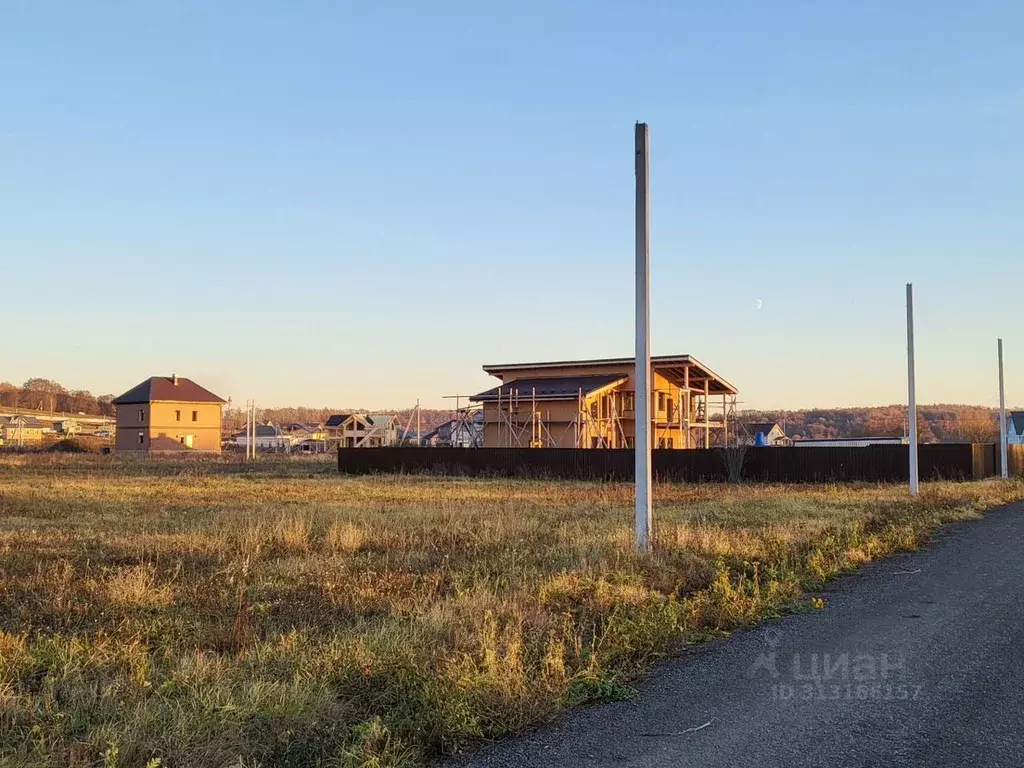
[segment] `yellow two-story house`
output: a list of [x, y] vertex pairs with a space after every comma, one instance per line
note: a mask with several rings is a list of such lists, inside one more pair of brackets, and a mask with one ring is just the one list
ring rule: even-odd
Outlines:
[[151, 377], [112, 401], [116, 408], [116, 429], [115, 452], [143, 454], [182, 452], [220, 453], [223, 399], [187, 378], [174, 375], [168, 377]]

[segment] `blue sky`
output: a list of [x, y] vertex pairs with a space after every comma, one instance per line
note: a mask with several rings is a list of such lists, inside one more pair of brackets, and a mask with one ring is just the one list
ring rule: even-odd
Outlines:
[[692, 353], [739, 386], [746, 407], [803, 407], [892, 403], [905, 399], [904, 284], [913, 280], [917, 294], [919, 400], [995, 404], [995, 337], [1006, 337], [1008, 399], [1024, 405], [1024, 45], [1024, 5], [1014, 2], [636, 2], [288, 2], [24, 2], [0, 5], [0, 272], [6, 287], [0, 309], [0, 381], [46, 376], [72, 387], [119, 394], [147, 376], [177, 371], [234, 400], [277, 404], [394, 407], [488, 387], [482, 363], [630, 355], [633, 343], [633, 123], [650, 122], [652, 153], [652, 335], [655, 354]]

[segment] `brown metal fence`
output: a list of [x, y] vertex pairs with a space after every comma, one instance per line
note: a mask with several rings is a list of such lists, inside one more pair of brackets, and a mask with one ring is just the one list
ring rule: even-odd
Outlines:
[[[809, 448], [753, 447], [737, 453], [720, 449], [698, 450], [652, 450], [652, 467], [655, 478], [663, 481], [722, 482], [734, 477], [753, 482], [900, 482], [909, 479], [909, 451], [906, 446], [880, 445], [863, 447], [819, 447]], [[632, 480], [634, 467], [634, 451], [626, 449], [488, 448], [477, 449], [396, 447], [392, 448], [338, 448], [338, 471], [349, 474], [396, 473], [607, 480]], [[966, 480], [992, 476], [998, 467], [994, 444], [932, 444], [919, 446], [920, 478]]]
[[[1007, 461], [1008, 471], [1010, 476], [1024, 476], [1024, 445], [1015, 445], [1007, 445], [1008, 450]], [[997, 466], [1001, 461], [997, 455], [996, 460]]]

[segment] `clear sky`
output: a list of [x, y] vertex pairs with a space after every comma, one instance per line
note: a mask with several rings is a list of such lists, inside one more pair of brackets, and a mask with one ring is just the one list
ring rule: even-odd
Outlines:
[[655, 354], [691, 353], [737, 385], [746, 408], [887, 404], [905, 399], [904, 284], [916, 283], [919, 400], [996, 404], [995, 336], [1005, 336], [1009, 400], [1024, 402], [1024, 3], [1007, 2], [583, 2], [101, 2], [8, 0], [0, 13], [0, 381], [44, 376], [95, 393], [120, 393], [150, 375], [177, 371], [238, 402], [253, 396], [265, 405], [397, 407], [486, 388], [485, 363], [630, 355], [633, 348], [633, 123], [650, 122], [652, 153], [652, 335]]

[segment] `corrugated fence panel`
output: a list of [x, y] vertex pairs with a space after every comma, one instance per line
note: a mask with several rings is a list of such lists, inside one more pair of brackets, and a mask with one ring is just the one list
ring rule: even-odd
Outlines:
[[[1006, 446], [1008, 450], [1007, 461], [1008, 469], [1010, 476], [1024, 476], [1024, 445], [1018, 445], [1015, 444]], [[997, 456], [994, 463], [1001, 468], [1001, 464], [1000, 457]]]
[[[794, 483], [809, 482], [906, 482], [909, 474], [909, 452], [906, 446], [881, 445], [864, 447], [823, 447], [809, 448], [753, 447], [743, 451], [715, 449], [705, 450], [652, 450], [652, 473], [657, 480], [679, 482], [722, 482], [737, 474], [745, 481]], [[632, 480], [634, 472], [633, 450], [530, 448], [484, 448], [480, 449], [399, 447], [395, 448], [339, 448], [338, 456], [339, 472], [351, 474], [398, 473], [609, 480]], [[923, 480], [941, 479], [964, 480], [993, 476], [998, 468], [993, 444], [928, 444], [919, 447], [919, 474]], [[1024, 473], [1024, 451], [1014, 454], [1020, 471]], [[742, 460], [742, 470], [736, 466]]]

